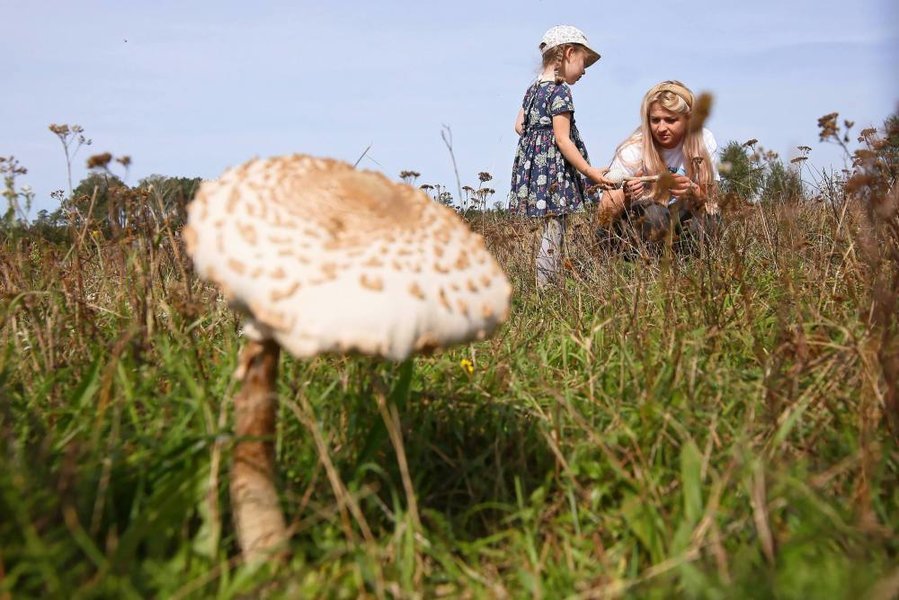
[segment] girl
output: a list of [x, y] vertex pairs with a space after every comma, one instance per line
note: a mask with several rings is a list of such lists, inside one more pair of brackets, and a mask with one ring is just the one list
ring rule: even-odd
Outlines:
[[652, 87], [644, 96], [640, 107], [641, 125], [618, 146], [609, 171], [626, 176], [659, 175], [667, 172], [673, 174], [665, 190], [660, 189], [657, 182], [650, 186], [638, 181], [626, 182], [622, 189], [604, 191], [600, 206], [600, 221], [605, 224], [614, 223], [620, 230], [622, 220], [636, 216], [643, 222], [636, 232], [644, 241], [661, 238], [660, 233], [666, 234], [670, 224], [668, 205], [678, 203], [679, 226], [688, 223], [691, 229], [700, 230], [707, 226], [708, 216], [717, 216], [717, 206], [714, 200], [718, 175], [716, 161], [717, 142], [708, 129], [690, 131], [690, 120], [695, 100], [692, 92], [680, 82], [672, 80], [662, 82]]
[[587, 196], [587, 178], [598, 184], [611, 185], [603, 176], [606, 170], [590, 166], [587, 151], [575, 125], [574, 108], [570, 87], [584, 75], [586, 68], [598, 61], [601, 56], [590, 47], [583, 32], [573, 26], [556, 26], [547, 31], [539, 45], [543, 58], [543, 70], [539, 77], [527, 90], [515, 123], [515, 130], [520, 137], [513, 167], [510, 196], [510, 210], [520, 214], [544, 219], [540, 247], [536, 260], [538, 289], [559, 276], [564, 241], [565, 215], [580, 209]]

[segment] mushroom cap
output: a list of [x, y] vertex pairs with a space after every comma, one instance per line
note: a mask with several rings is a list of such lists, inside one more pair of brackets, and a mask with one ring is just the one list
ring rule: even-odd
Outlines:
[[487, 337], [508, 315], [511, 286], [480, 235], [474, 234], [454, 211], [431, 200], [422, 190], [392, 182], [380, 173], [357, 170], [345, 162], [299, 155], [252, 160], [228, 171], [216, 180], [204, 182], [189, 207], [183, 237], [199, 276], [218, 285], [229, 304], [247, 317], [246, 333], [257, 340], [273, 339], [295, 357], [307, 357], [326, 352], [356, 352], [402, 360], [413, 353]]

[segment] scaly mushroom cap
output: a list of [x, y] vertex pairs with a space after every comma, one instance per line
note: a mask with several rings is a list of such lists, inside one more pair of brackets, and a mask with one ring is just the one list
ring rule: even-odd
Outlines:
[[393, 182], [377, 172], [359, 171], [343, 162], [300, 155], [252, 161], [227, 171], [217, 180], [203, 183], [188, 210], [188, 222], [182, 234], [199, 276], [217, 284], [230, 304], [248, 317], [248, 331], [257, 339], [274, 339], [293, 356], [306, 357], [325, 352], [357, 352], [401, 360], [413, 353], [485, 337], [508, 316], [511, 285], [483, 242], [453, 211], [433, 201], [420, 190]]

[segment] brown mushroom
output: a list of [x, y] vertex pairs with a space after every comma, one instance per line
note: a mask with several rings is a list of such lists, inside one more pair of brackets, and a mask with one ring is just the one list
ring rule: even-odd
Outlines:
[[434, 202], [421, 190], [392, 182], [379, 173], [357, 170], [343, 162], [300, 155], [251, 161], [203, 184], [189, 208], [184, 239], [199, 276], [218, 285], [227, 301], [246, 318], [244, 333], [248, 339], [236, 374], [243, 382], [235, 402], [237, 441], [231, 475], [231, 496], [239, 542], [245, 559], [253, 561], [284, 549], [287, 535], [273, 478], [275, 468], [271, 440], [275, 418], [275, 380], [280, 346], [295, 357], [352, 352], [403, 360], [415, 353], [486, 337], [508, 316], [511, 285], [483, 242], [453, 211]]

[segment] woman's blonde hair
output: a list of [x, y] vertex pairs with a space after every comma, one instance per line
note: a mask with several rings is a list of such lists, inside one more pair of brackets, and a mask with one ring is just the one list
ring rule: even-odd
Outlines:
[[709, 190], [713, 183], [713, 170], [711, 160], [703, 138], [702, 128], [695, 129], [690, 126], [689, 120], [693, 110], [694, 98], [692, 91], [679, 81], [669, 79], [654, 86], [644, 96], [640, 107], [641, 125], [615, 150], [618, 154], [624, 147], [634, 144], [640, 144], [642, 151], [642, 165], [632, 165], [636, 169], [643, 168], [646, 175], [657, 175], [667, 172], [667, 165], [654, 142], [649, 121], [649, 112], [654, 104], [680, 115], [687, 115], [687, 129], [682, 144], [686, 174], [688, 178]]

